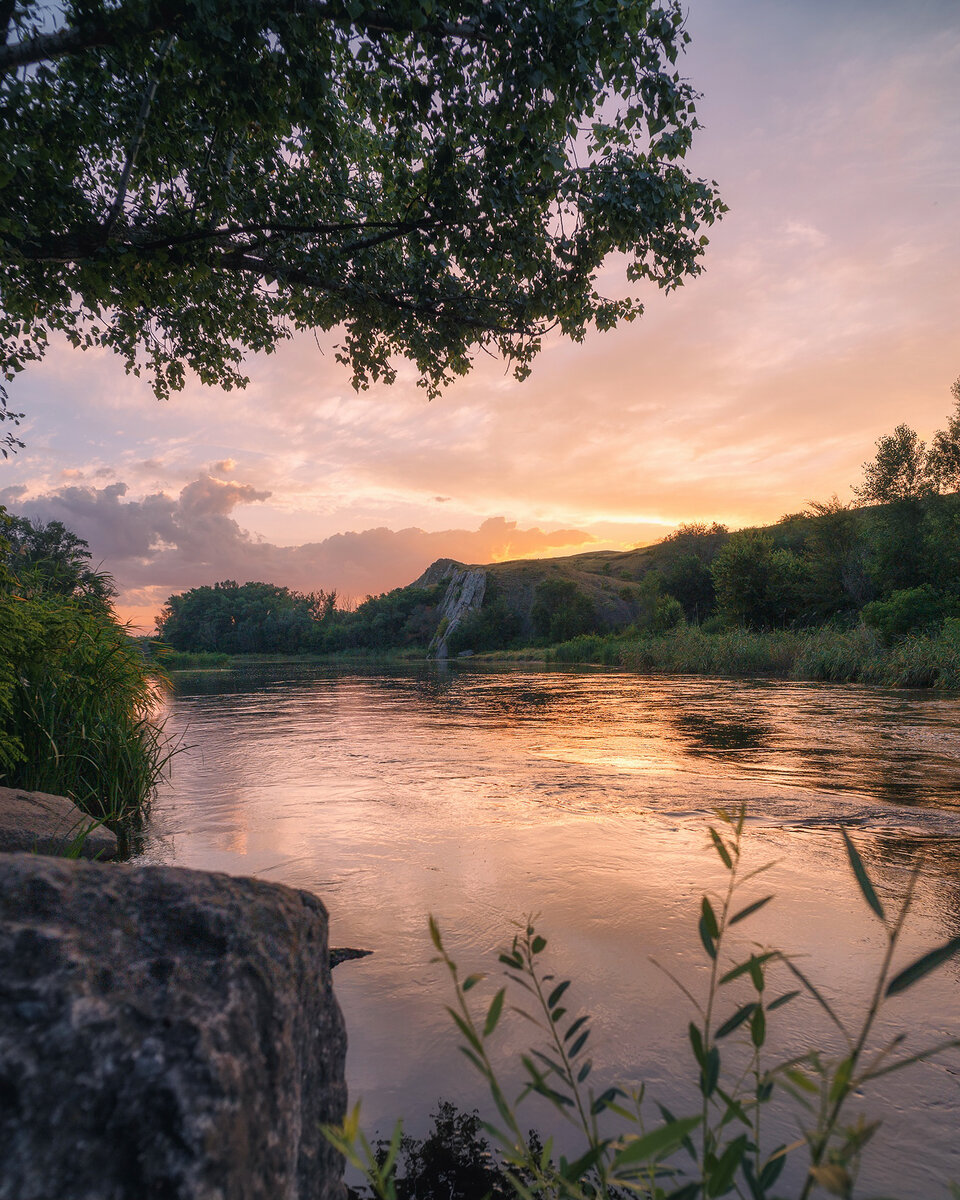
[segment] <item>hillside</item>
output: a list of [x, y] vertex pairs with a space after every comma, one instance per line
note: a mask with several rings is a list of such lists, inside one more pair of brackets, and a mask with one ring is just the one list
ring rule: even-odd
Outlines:
[[[644, 585], [645, 578], [651, 570], [663, 577], [680, 558], [692, 555], [708, 566], [726, 533], [715, 527], [695, 527], [657, 544], [623, 551], [593, 551], [552, 558], [510, 560], [491, 564], [468, 564], [449, 559], [436, 560], [410, 587], [418, 590], [455, 580], [461, 572], [484, 572], [486, 583], [481, 603], [455, 609], [432, 649], [442, 651], [444, 641], [450, 641], [457, 626], [462, 630], [472, 612], [494, 608], [509, 616], [509, 640], [527, 641], [550, 636], [542, 614], [538, 624], [536, 610], [538, 600], [552, 591], [555, 608], [564, 609], [572, 601], [580, 606], [581, 617], [571, 635], [590, 630], [619, 630], [631, 624], [655, 600], [659, 590]], [[494, 648], [505, 639], [488, 635], [482, 648]], [[463, 632], [454, 645], [463, 640]]]
[[689, 629], [711, 638], [726, 631], [771, 632], [866, 628], [889, 648], [908, 635], [960, 628], [960, 496], [952, 492], [853, 509], [834, 501], [763, 527], [731, 532], [719, 525], [688, 524], [654, 545], [623, 551], [594, 551], [554, 558], [474, 564], [440, 558], [410, 585], [367, 599], [354, 609], [339, 607], [335, 592], [298, 593], [280, 585], [226, 581], [170, 597], [158, 626], [161, 638], [177, 651], [228, 653], [396, 653], [443, 658], [462, 654], [550, 647], [613, 634], [644, 640], [666, 637], [672, 647], [679, 644], [673, 634]]

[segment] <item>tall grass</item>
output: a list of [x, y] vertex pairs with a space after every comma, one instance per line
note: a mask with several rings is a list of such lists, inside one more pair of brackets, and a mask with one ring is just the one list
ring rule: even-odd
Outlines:
[[708, 632], [697, 626], [682, 626], [665, 634], [637, 637], [586, 635], [553, 647], [546, 652], [546, 661], [561, 663], [601, 663], [646, 673], [695, 674], [741, 677], [764, 676], [803, 681], [855, 682], [895, 687], [960, 688], [960, 621], [948, 621], [939, 632], [911, 634], [888, 645], [877, 632], [862, 625], [852, 629], [825, 627], [809, 630], [774, 630], [758, 632], [739, 628]]
[[5, 785], [69, 796], [81, 809], [124, 834], [144, 815], [156, 784], [165, 771], [172, 753], [155, 718], [164, 677], [108, 613], [88, 611], [64, 597], [9, 598], [4, 613], [17, 622], [17, 637], [6, 639], [0, 649], [7, 652], [6, 667], [13, 686], [4, 713], [4, 741], [14, 751], [8, 754], [2, 781]]

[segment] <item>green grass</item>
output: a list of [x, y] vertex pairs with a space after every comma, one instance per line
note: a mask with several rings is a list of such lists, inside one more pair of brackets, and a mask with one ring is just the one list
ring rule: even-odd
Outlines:
[[949, 621], [939, 633], [911, 634], [888, 645], [876, 632], [862, 625], [848, 630], [826, 627], [809, 630], [776, 630], [759, 632], [736, 628], [709, 633], [696, 626], [684, 626], [662, 635], [641, 637], [585, 635], [541, 652], [549, 663], [598, 663], [646, 673], [695, 674], [742, 677], [772, 677], [802, 681], [855, 682], [884, 686], [960, 689], [960, 627]]
[[114, 619], [105, 613], [87, 611], [61, 596], [9, 600], [7, 611], [17, 623], [17, 635], [0, 646], [14, 685], [3, 715], [6, 754], [2, 779], [3, 785], [68, 796], [84, 811], [123, 835], [132, 831], [145, 814], [156, 785], [165, 772], [173, 752], [156, 717], [164, 677]]
[[356, 648], [324, 653], [255, 653], [233, 654], [218, 652], [180, 652], [161, 646], [158, 657], [163, 669], [171, 671], [233, 669], [259, 665], [298, 663], [334, 664], [338, 663], [369, 662], [389, 663], [400, 661], [422, 661], [427, 657], [424, 647], [412, 647], [397, 649]]
[[158, 658], [166, 670], [188, 670], [221, 669], [230, 667], [232, 663], [231, 656], [225, 653], [215, 652], [182, 652], [163, 647]]

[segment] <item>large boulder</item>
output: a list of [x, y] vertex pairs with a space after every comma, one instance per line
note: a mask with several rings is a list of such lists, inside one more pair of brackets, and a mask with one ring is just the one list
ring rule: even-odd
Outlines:
[[306, 892], [249, 879], [168, 867], [105, 865], [20, 854], [0, 856], [0, 1199], [15, 1200], [342, 1200], [341, 1161], [321, 1136], [320, 1123], [341, 1121], [346, 1105], [344, 1023], [331, 987], [326, 911], [319, 900]]
[[66, 797], [15, 788], [0, 787], [0, 851], [31, 851], [42, 854], [63, 855], [73, 851], [86, 858], [112, 859], [117, 853], [117, 839], [114, 833], [80, 810]]

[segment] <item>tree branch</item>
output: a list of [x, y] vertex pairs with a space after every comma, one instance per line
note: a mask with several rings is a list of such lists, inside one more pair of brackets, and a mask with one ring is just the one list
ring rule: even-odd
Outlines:
[[[238, 237], [268, 237], [283, 236], [322, 237], [326, 235], [374, 230], [379, 231], [366, 238], [361, 238], [338, 249], [337, 254], [345, 259], [360, 251], [402, 236], [413, 231], [431, 228], [439, 223], [434, 217], [412, 221], [381, 222], [377, 221], [352, 221], [309, 224], [298, 224], [269, 221], [202, 229], [159, 237], [151, 229], [140, 233], [135, 229], [126, 229], [124, 237], [115, 239], [113, 244], [146, 254], [159, 250], [171, 250], [202, 242], [229, 242]], [[5, 242], [15, 253], [32, 262], [63, 263], [79, 262], [104, 248], [103, 226], [92, 225], [88, 228], [50, 237], [40, 242], [24, 244], [0, 232], [0, 241]]]
[[[365, 294], [361, 299], [377, 301], [385, 306], [423, 318], [438, 320], [443, 316], [445, 306], [453, 305], [459, 310], [453, 319], [459, 324], [480, 331], [516, 336], [526, 336], [535, 331], [528, 328], [469, 316], [462, 312], [462, 306], [478, 298], [462, 294], [439, 296], [428, 302], [416, 301], [388, 292], [373, 291]], [[218, 265], [228, 269], [276, 279], [284, 283], [315, 289], [347, 299], [356, 298], [345, 284], [324, 278], [306, 269], [286, 266], [242, 252], [222, 255]], [[490, 298], [482, 297], [482, 303], [492, 307]]]
[[150, 79], [142, 100], [135, 133], [128, 150], [115, 199], [103, 227], [104, 242], [108, 239], [111, 231], [123, 209], [133, 168], [143, 140], [146, 124], [157, 88], [164, 61], [175, 36], [171, 32], [166, 38], [160, 50], [156, 69]]
[[[103, 15], [100, 19], [33, 36], [16, 43], [0, 46], [0, 74], [92, 49], [116, 45], [129, 39], [132, 32], [126, 12], [120, 8]], [[481, 21], [469, 19], [462, 22], [432, 21], [418, 27], [391, 19], [388, 14], [372, 12], [352, 18], [343, 5], [322, 0], [276, 0], [276, 3], [264, 3], [264, 20], [268, 21], [272, 14], [294, 15], [311, 14], [319, 20], [369, 33], [386, 33], [494, 42], [495, 38], [483, 28]], [[149, 38], [170, 30], [177, 32], [184, 22], [174, 6], [158, 5], [151, 17], [140, 25], [139, 31], [141, 38]]]

